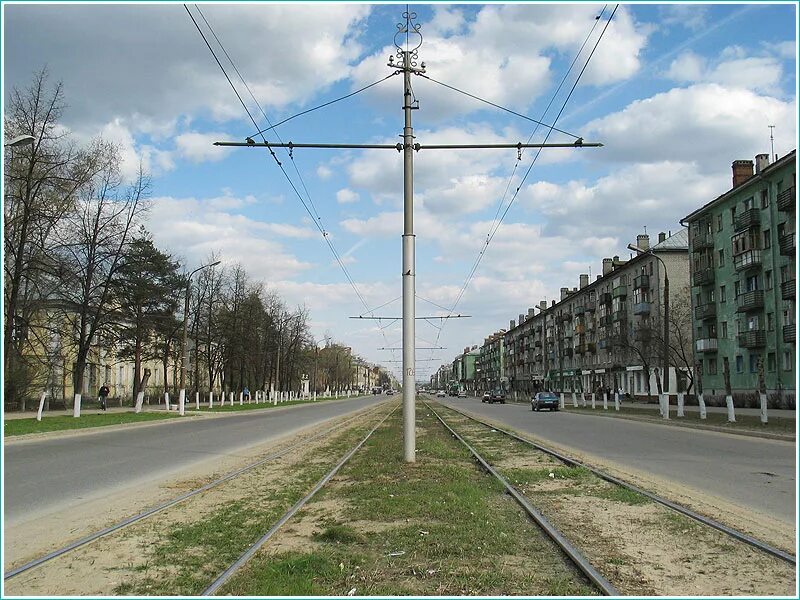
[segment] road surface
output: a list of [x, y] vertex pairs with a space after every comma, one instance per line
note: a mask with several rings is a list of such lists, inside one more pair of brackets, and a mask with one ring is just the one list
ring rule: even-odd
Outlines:
[[88, 499], [142, 483], [166, 478], [201, 463], [225, 457], [247, 448], [266, 443], [295, 431], [386, 401], [386, 396], [368, 396], [357, 398], [300, 405], [283, 409], [251, 410], [223, 417], [195, 418], [176, 420], [150, 427], [139, 427], [109, 431], [90, 430], [84, 435], [6, 443], [5, 448], [4, 488], [6, 525], [14, 525], [16, 521], [68, 507]]
[[467, 410], [543, 440], [548, 441], [655, 475], [728, 500], [736, 505], [747, 507], [795, 525], [796, 483], [795, 443], [644, 423], [636, 421], [562, 412], [532, 412], [529, 404], [483, 404], [479, 398], [436, 398], [441, 404]]

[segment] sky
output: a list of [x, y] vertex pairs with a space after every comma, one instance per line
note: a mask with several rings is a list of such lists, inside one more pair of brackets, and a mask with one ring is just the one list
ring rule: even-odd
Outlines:
[[[731, 188], [731, 161], [770, 152], [770, 125], [774, 125], [774, 152], [782, 156], [797, 146], [797, 4], [623, 4], [608, 23], [615, 4], [412, 4], [423, 40], [417, 54], [430, 78], [518, 113], [498, 109], [418, 75], [411, 82], [419, 107], [412, 116], [417, 143], [470, 144], [542, 142], [550, 130], [532, 121], [557, 125], [547, 142], [601, 142], [602, 148], [518, 150], [422, 150], [414, 155], [417, 315], [471, 314], [471, 318], [416, 322], [417, 346], [442, 350], [417, 350], [417, 380], [427, 380], [434, 370], [543, 300], [557, 299], [561, 287], [577, 287], [580, 273], [600, 273], [602, 257], [630, 254], [626, 248], [645, 228], [652, 237], [680, 229], [679, 219]], [[406, 4], [202, 4], [188, 5], [259, 127], [254, 126], [182, 4], [18, 4], [3, 2], [3, 100], [13, 87], [27, 87], [35, 72], [46, 66], [52, 81], [63, 81], [67, 106], [62, 123], [79, 142], [99, 136], [119, 144], [129, 177], [142, 162], [153, 178], [147, 225], [157, 243], [194, 268], [216, 251], [226, 264], [239, 264], [292, 306], [308, 307], [313, 336], [342, 342], [367, 359], [401, 373], [400, 354], [401, 338], [400, 321], [352, 320], [356, 315], [401, 316], [402, 155], [394, 150], [275, 150], [282, 167], [263, 149], [214, 147], [214, 140], [243, 141], [269, 122], [273, 124], [382, 80], [395, 71], [387, 63]], [[402, 76], [394, 76], [349, 98], [292, 119], [265, 134], [268, 140], [301, 143], [396, 144], [403, 130]], [[490, 230], [497, 231], [480, 256]]]

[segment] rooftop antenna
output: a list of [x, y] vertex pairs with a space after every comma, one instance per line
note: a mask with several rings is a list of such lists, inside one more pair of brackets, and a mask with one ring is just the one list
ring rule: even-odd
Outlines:
[[775, 127], [775, 125], [768, 125], [770, 131], [771, 153], [774, 158], [774, 161], [777, 161], [777, 155], [775, 155], [774, 150], [774, 142], [773, 131]]

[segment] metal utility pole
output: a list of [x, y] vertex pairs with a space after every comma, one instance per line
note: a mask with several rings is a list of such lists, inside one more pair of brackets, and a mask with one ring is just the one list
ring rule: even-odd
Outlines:
[[[220, 141], [214, 142], [214, 146], [231, 147], [245, 147], [254, 149], [288, 148], [290, 152], [305, 148], [392, 150], [403, 153], [404, 195], [404, 225], [402, 239], [402, 336], [403, 342], [402, 365], [404, 440], [404, 457], [407, 462], [415, 462], [415, 397], [416, 393], [415, 370], [415, 320], [463, 318], [463, 315], [415, 317], [415, 238], [413, 226], [413, 154], [418, 151], [431, 150], [516, 149], [519, 154], [523, 148], [579, 148], [602, 147], [601, 143], [587, 143], [578, 137], [571, 143], [546, 143], [458, 144], [420, 144], [414, 142], [411, 111], [419, 108], [411, 84], [411, 75], [425, 75], [425, 62], [420, 63], [417, 67], [418, 51], [423, 42], [419, 24], [415, 23], [416, 13], [407, 10], [402, 15], [405, 22], [398, 23], [394, 38], [396, 53], [389, 57], [388, 66], [398, 73], [403, 73], [403, 99], [404, 123], [402, 143], [388, 144], [300, 143], [291, 141], [278, 143], [268, 142], [260, 131], [263, 142], [257, 142], [248, 136], [244, 142]], [[352, 318], [397, 320], [393, 317], [361, 316]]]
[[412, 105], [411, 82], [411, 52], [406, 50], [398, 52], [402, 54], [404, 79], [404, 103], [403, 107], [405, 121], [403, 135], [404, 157], [404, 231], [402, 239], [402, 305], [403, 323], [402, 328], [403, 350], [402, 354], [403, 366], [403, 410], [404, 432], [404, 457], [406, 462], [415, 462], [415, 292], [415, 237], [413, 231], [413, 131], [411, 115]]

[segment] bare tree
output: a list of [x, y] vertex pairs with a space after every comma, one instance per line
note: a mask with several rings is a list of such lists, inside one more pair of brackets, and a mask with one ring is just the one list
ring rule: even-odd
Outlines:
[[84, 376], [91, 348], [109, 333], [108, 327], [112, 321], [112, 287], [120, 269], [124, 252], [134, 232], [149, 189], [149, 179], [141, 169], [133, 183], [126, 188], [119, 168], [120, 160], [117, 148], [108, 142], [96, 141], [90, 151], [99, 168], [89, 182], [80, 189], [76, 212], [59, 229], [59, 250], [61, 262], [60, 291], [66, 321], [71, 325], [75, 354], [73, 377], [75, 400], [75, 414], [79, 415], [81, 395], [84, 389]]
[[[6, 109], [4, 131], [6, 138], [27, 135], [34, 137], [31, 145], [11, 149], [6, 154], [4, 190], [4, 313], [5, 317], [4, 344], [5, 400], [25, 399], [24, 389], [32, 377], [28, 359], [38, 356], [35, 351], [26, 351], [28, 335], [39, 336], [27, 347], [44, 347], [48, 328], [35, 327], [32, 321], [50, 299], [57, 280], [53, 276], [58, 264], [52, 253], [53, 231], [67, 214], [75, 210], [76, 192], [94, 175], [96, 166], [89, 156], [76, 150], [58, 123], [63, 111], [63, 90], [60, 82], [49, 88], [45, 69], [35, 75], [30, 86], [26, 90], [12, 89]], [[48, 335], [57, 334], [51, 327]], [[47, 361], [47, 351], [42, 356]]]

